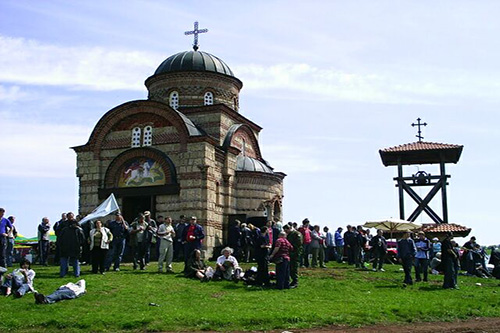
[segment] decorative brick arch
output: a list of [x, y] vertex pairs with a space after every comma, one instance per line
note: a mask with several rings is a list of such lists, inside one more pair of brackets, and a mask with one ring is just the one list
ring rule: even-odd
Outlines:
[[134, 148], [126, 151], [117, 156], [111, 163], [106, 172], [105, 179], [105, 188], [109, 189], [118, 187], [118, 182], [121, 168], [129, 161], [136, 158], [150, 158], [156, 160], [161, 166], [166, 178], [166, 185], [178, 184], [175, 166], [171, 159], [164, 153], [154, 148]]
[[126, 118], [140, 113], [151, 114], [162, 117], [173, 126], [175, 127], [179, 134], [179, 139], [181, 147], [181, 151], [185, 151], [187, 148], [187, 141], [189, 137], [189, 132], [183, 119], [178, 112], [174, 110], [164, 103], [150, 100], [139, 100], [125, 103], [110, 110], [99, 120], [92, 133], [86, 146], [88, 146], [90, 150], [94, 152], [94, 157], [98, 159], [100, 158], [101, 147], [104, 141], [106, 136], [115, 126]]
[[239, 136], [243, 137], [244, 139], [248, 139], [254, 151], [256, 156], [250, 156], [259, 160], [263, 160], [260, 150], [259, 144], [255, 135], [250, 126], [243, 124], [235, 124], [230, 127], [224, 141], [223, 147], [226, 151], [229, 147], [234, 146], [234, 139]]

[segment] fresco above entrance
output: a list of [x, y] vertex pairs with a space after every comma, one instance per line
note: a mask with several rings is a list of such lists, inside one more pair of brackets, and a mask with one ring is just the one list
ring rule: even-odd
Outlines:
[[149, 186], [166, 185], [166, 177], [159, 163], [153, 159], [147, 158], [137, 158], [128, 161], [121, 170], [121, 171], [118, 183], [118, 187], [136, 187]]

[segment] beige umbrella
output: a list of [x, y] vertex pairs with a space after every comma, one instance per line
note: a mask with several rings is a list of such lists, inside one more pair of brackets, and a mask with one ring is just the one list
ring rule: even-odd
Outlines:
[[390, 232], [392, 239], [392, 233], [396, 231], [410, 231], [418, 229], [422, 227], [421, 224], [404, 220], [398, 219], [391, 218], [382, 220], [374, 221], [370, 221], [366, 222], [363, 226], [369, 228], [374, 228]]

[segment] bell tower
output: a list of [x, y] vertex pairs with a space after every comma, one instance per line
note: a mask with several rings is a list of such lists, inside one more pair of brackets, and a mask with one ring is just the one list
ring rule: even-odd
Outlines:
[[[450, 175], [446, 175], [445, 164], [458, 162], [463, 149], [462, 145], [427, 142], [422, 141], [421, 130], [421, 126], [426, 126], [426, 123], [421, 123], [419, 117], [416, 124], [412, 124], [412, 126], [418, 126], [418, 142], [411, 143], [380, 150], [379, 151], [384, 166], [397, 166], [398, 170], [398, 176], [394, 178], [399, 191], [399, 203], [400, 219], [414, 222], [423, 211], [437, 224], [448, 223], [447, 193], [446, 188]], [[403, 176], [403, 165], [428, 165], [431, 164], [439, 164], [440, 168], [440, 175], [432, 175], [424, 171], [419, 171], [409, 176]], [[418, 204], [415, 209], [407, 218], [405, 214], [404, 196], [404, 192]], [[441, 191], [442, 216], [435, 212], [429, 205], [431, 201]], [[413, 189], [417, 187], [430, 187], [430, 192], [423, 198]]]

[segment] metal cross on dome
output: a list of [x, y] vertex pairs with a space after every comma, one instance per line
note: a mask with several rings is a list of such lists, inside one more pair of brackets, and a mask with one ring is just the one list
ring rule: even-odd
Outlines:
[[419, 139], [419, 143], [425, 137], [421, 136], [421, 126], [427, 126], [427, 123], [421, 123], [421, 118], [417, 118], [417, 124], [413, 123], [411, 125], [412, 127], [417, 126], [418, 128], [418, 135], [415, 136]]
[[198, 34], [208, 32], [208, 29], [198, 29], [198, 23], [196, 20], [194, 23], [194, 30], [185, 32], [185, 35], [194, 35], [194, 39], [193, 48], [196, 52], [197, 51], [199, 47], [198, 42]]

